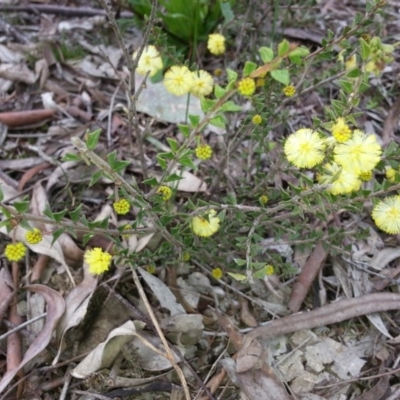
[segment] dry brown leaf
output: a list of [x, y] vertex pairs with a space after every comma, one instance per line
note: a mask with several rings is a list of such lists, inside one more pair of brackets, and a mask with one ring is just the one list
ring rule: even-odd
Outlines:
[[65, 309], [65, 304], [61, 295], [54, 290], [44, 285], [34, 285], [26, 286], [25, 289], [40, 294], [45, 298], [47, 306], [47, 313], [46, 322], [43, 329], [29, 347], [24, 356], [20, 364], [15, 368], [7, 372], [2, 378], [0, 382], [0, 393], [3, 392], [14, 377], [26, 364], [32, 360], [46, 348], [50, 341], [54, 330]]

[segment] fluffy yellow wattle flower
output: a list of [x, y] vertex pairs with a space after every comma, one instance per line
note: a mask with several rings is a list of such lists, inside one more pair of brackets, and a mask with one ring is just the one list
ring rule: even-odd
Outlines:
[[342, 117], [339, 117], [333, 125], [331, 130], [333, 136], [336, 140], [336, 141], [340, 143], [344, 143], [345, 142], [351, 138], [351, 130]]
[[213, 90], [214, 82], [212, 76], [207, 72], [203, 70], [201, 70], [192, 73], [193, 79], [193, 83], [190, 91], [194, 96], [199, 97], [208, 96]]
[[[140, 75], [145, 75], [149, 71], [150, 71], [149, 75], [150, 77], [154, 76], [157, 72], [163, 68], [163, 64], [162, 59], [156, 47], [152, 45], [147, 45], [144, 49], [138, 63], [136, 70]], [[135, 51], [132, 56], [133, 60], [137, 57], [138, 51]]]
[[188, 93], [191, 89], [193, 84], [193, 76], [190, 70], [185, 66], [173, 66], [164, 74], [164, 84], [167, 90], [171, 93], [177, 96], [183, 95]]
[[207, 214], [205, 217], [197, 216], [193, 217], [191, 223], [192, 229], [195, 234], [201, 237], [207, 237], [211, 236], [219, 230], [220, 219], [215, 215], [217, 214], [215, 210], [212, 209], [207, 212]]
[[99, 275], [107, 271], [111, 264], [112, 256], [109, 252], [104, 252], [102, 249], [97, 247], [92, 249], [85, 252], [84, 258], [85, 262], [89, 265], [89, 272], [93, 275]]
[[299, 168], [312, 168], [322, 162], [324, 158], [324, 152], [326, 147], [324, 139], [320, 137], [319, 133], [311, 129], [303, 128], [290, 135], [287, 139], [284, 146], [284, 152], [289, 162], [290, 162]]
[[346, 194], [360, 189], [362, 183], [357, 174], [354, 174], [353, 172], [345, 170], [338, 165], [334, 163], [329, 163], [324, 165], [324, 173], [318, 175], [317, 179], [320, 184], [331, 184], [326, 190], [334, 195]]
[[208, 38], [207, 48], [212, 54], [217, 55], [223, 54], [225, 51], [225, 37], [222, 35], [217, 33], [215, 34], [210, 34]]
[[345, 169], [351, 171], [356, 174], [359, 175], [364, 172], [372, 171], [381, 159], [382, 149], [376, 139], [375, 135], [367, 135], [360, 130], [355, 130], [351, 139], [343, 143], [336, 145], [334, 149], [334, 161]]
[[400, 234], [400, 196], [394, 196], [388, 197], [380, 201], [373, 209], [372, 214], [372, 218], [377, 226], [382, 230], [390, 234]]

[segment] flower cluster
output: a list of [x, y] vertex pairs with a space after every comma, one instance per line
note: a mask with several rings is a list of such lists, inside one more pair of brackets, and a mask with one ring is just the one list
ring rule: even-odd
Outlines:
[[212, 92], [214, 83], [212, 76], [207, 72], [203, 70], [192, 72], [185, 66], [173, 66], [164, 74], [164, 84], [167, 90], [174, 95], [179, 96], [191, 93], [195, 96], [200, 97], [207, 96]]
[[[147, 45], [144, 49], [138, 62], [136, 70], [140, 75], [145, 75], [148, 71], [150, 77], [154, 76], [157, 72], [163, 68], [163, 63], [160, 55], [156, 47], [152, 45]], [[138, 55], [138, 51], [135, 51], [132, 57], [134, 61]]]
[[6, 246], [4, 254], [7, 259], [11, 262], [17, 262], [22, 260], [26, 253], [26, 248], [24, 244], [20, 242], [13, 244], [9, 244]]
[[260, 125], [262, 122], [262, 117], [258, 114], [257, 114], [252, 117], [252, 123], [255, 125]]
[[214, 34], [210, 34], [208, 38], [207, 48], [212, 54], [217, 55], [223, 54], [225, 51], [225, 37], [220, 34], [216, 33]]
[[289, 86], [285, 86], [282, 91], [286, 97], [291, 97], [295, 95], [296, 91], [295, 87], [292, 85], [287, 85]]
[[128, 213], [130, 209], [130, 204], [128, 200], [124, 199], [121, 199], [113, 203], [113, 207], [116, 213], [120, 215], [124, 215]]
[[203, 216], [196, 216], [192, 218], [191, 225], [194, 233], [201, 237], [207, 237], [211, 236], [217, 232], [219, 228], [220, 220], [216, 215], [217, 214], [215, 210], [211, 209]]
[[[284, 147], [284, 151], [287, 158], [291, 163], [300, 168], [313, 168], [322, 162], [326, 157], [331, 156], [331, 160], [323, 167], [323, 172], [318, 174], [317, 177], [319, 183], [329, 185], [327, 191], [335, 195], [346, 194], [360, 189], [362, 182], [372, 178], [372, 172], [381, 159], [382, 149], [374, 135], [368, 135], [359, 130], [354, 130], [353, 134], [343, 118], [339, 118], [332, 127], [332, 133], [333, 137], [324, 139], [319, 133], [310, 129], [300, 129], [288, 137]], [[332, 152], [327, 154], [326, 150], [330, 150]], [[329, 148], [332, 144], [333, 149]]]
[[339, 118], [338, 118], [334, 125], [332, 127], [332, 135], [336, 140], [337, 142], [342, 143], [343, 143], [350, 139], [351, 135], [351, 130], [342, 117], [341, 117]]
[[246, 96], [252, 96], [254, 93], [256, 89], [256, 84], [254, 79], [249, 77], [245, 77], [238, 82], [238, 91], [241, 95]]
[[105, 272], [110, 268], [112, 256], [109, 252], [104, 251], [100, 248], [97, 247], [92, 249], [85, 252], [84, 259], [87, 264], [88, 264], [89, 268], [89, 272], [93, 275], [99, 275]]
[[210, 145], [206, 144], [200, 144], [196, 147], [195, 151], [196, 157], [202, 160], [207, 160], [211, 158], [213, 151]]
[[25, 235], [25, 240], [26, 238], [27, 243], [34, 245], [34, 244], [38, 244], [43, 239], [43, 235], [40, 229], [36, 228], [35, 227], [32, 231], [28, 231]]
[[216, 279], [221, 279], [223, 275], [223, 272], [221, 268], [214, 268], [211, 272], [212, 276]]
[[164, 185], [162, 186], [161, 186], [157, 189], [157, 193], [160, 194], [163, 201], [167, 201], [171, 198], [172, 194], [172, 191], [170, 187]]

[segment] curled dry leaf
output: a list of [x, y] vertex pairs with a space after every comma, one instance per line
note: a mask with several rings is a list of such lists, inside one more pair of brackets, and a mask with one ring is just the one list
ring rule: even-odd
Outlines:
[[71, 375], [76, 378], [83, 379], [95, 372], [101, 369], [106, 368], [111, 366], [113, 362], [120, 352], [125, 343], [132, 339], [132, 336], [135, 336], [137, 331], [143, 329], [144, 323], [136, 321], [127, 321], [126, 323], [111, 331], [105, 341], [101, 343], [82, 360], [78, 365], [78, 366], [71, 371]]
[[62, 350], [64, 336], [68, 330], [80, 324], [85, 317], [90, 300], [94, 293], [98, 282], [98, 278], [90, 273], [89, 274], [88, 265], [84, 262], [84, 280], [71, 290], [65, 298], [65, 304], [66, 310], [57, 328], [57, 342], [59, 345], [59, 350], [53, 362], [53, 365], [57, 363]]
[[187, 314], [182, 306], [182, 305], [177, 302], [176, 298], [172, 292], [161, 280], [145, 271], [139, 267], [138, 269], [140, 274], [152, 291], [159, 301], [161, 306], [169, 310], [171, 314], [171, 317], [181, 314]]
[[15, 368], [7, 372], [2, 378], [0, 382], [0, 393], [3, 392], [14, 377], [26, 364], [32, 360], [45, 349], [50, 342], [53, 332], [59, 320], [63, 314], [65, 309], [65, 305], [64, 300], [60, 294], [54, 290], [44, 285], [35, 285], [26, 286], [25, 289], [42, 295], [45, 299], [47, 306], [47, 313], [46, 322], [42, 330], [29, 347], [24, 356], [20, 364]]

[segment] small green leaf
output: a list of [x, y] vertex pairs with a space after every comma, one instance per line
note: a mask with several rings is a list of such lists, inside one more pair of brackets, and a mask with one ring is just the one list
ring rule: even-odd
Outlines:
[[18, 213], [26, 213], [29, 209], [29, 202], [27, 201], [22, 201], [18, 202], [14, 202], [14, 204], [13, 204], [16, 209]]
[[80, 214], [81, 216], [83, 204], [81, 203], [75, 210], [71, 211], [70, 211], [69, 215], [70, 215], [72, 221], [75, 223], [78, 221]]
[[238, 76], [237, 72], [234, 71], [228, 68], [227, 67], [226, 71], [228, 79], [228, 82], [236, 82], [238, 77]]
[[159, 164], [162, 169], [165, 170], [167, 168], [167, 164], [165, 160], [161, 157], [158, 154], [157, 157], [156, 157]]
[[200, 99], [201, 107], [202, 111], [205, 113], [206, 113], [212, 109], [216, 102], [217, 101], [209, 99], [203, 98]]
[[254, 64], [256, 63], [250, 61], [246, 61], [243, 70], [243, 76], [248, 76], [257, 68], [257, 64]]
[[171, 148], [172, 152], [176, 152], [178, 150], [179, 146], [177, 142], [174, 138], [166, 138], [167, 141]]
[[87, 134], [87, 137], [86, 144], [88, 148], [88, 149], [92, 150], [96, 147], [101, 133], [101, 129], [98, 129], [94, 131]]
[[142, 180], [142, 184], [148, 185], [153, 187], [158, 185], [158, 182], [156, 178], [152, 177], [152, 178], [147, 179], [143, 181]]
[[184, 177], [180, 175], [178, 175], [175, 173], [172, 174], [166, 178], [165, 182], [168, 183], [166, 182], [171, 182], [178, 181], [184, 179]]
[[91, 179], [89, 183], [89, 187], [93, 186], [97, 181], [101, 179], [104, 175], [103, 171], [99, 170], [101, 171], [96, 171], [91, 177]]
[[289, 51], [290, 50], [290, 46], [289, 42], [285, 39], [280, 43], [279, 42], [278, 49], [278, 55], [281, 57], [285, 56]]
[[72, 161], [77, 162], [81, 161], [81, 157], [79, 155], [71, 153], [68, 153], [63, 156], [62, 161]]
[[56, 230], [52, 232], [52, 240], [51, 245], [53, 245], [60, 236], [65, 232], [66, 228], [64, 227], [57, 229]]
[[0, 202], [4, 200], [4, 194], [2, 189], [2, 185], [0, 185]]
[[288, 85], [290, 84], [290, 78], [288, 70], [284, 69], [286, 70], [275, 70], [271, 71], [271, 74], [272, 78], [281, 83], [287, 86]]
[[242, 107], [236, 104], [232, 101], [227, 101], [222, 105], [220, 110], [223, 112], [234, 112], [241, 111], [242, 109]]
[[25, 218], [22, 218], [19, 223], [20, 226], [30, 231], [34, 230], [33, 229], [33, 228]]
[[216, 84], [214, 87], [214, 94], [217, 99], [218, 99], [225, 95], [226, 91], [226, 90], [219, 85]]
[[200, 116], [196, 115], [192, 115], [190, 113], [188, 116], [192, 127], [195, 127], [199, 124], [200, 120]]
[[355, 68], [351, 70], [346, 74], [347, 77], [352, 78], [356, 78], [360, 76], [361, 76], [362, 72], [361, 71], [359, 68]]
[[86, 245], [89, 241], [89, 240], [95, 235], [91, 233], [87, 233], [83, 235], [82, 243], [84, 247], [85, 245], [86, 247]]
[[353, 90], [353, 84], [351, 82], [344, 80], [339, 80], [339, 83], [342, 89], [345, 93], [350, 94]]
[[190, 129], [188, 125], [180, 124], [178, 124], [178, 128], [185, 138], [188, 138], [190, 134]]
[[273, 60], [274, 56], [274, 53], [272, 49], [267, 47], [262, 47], [258, 50], [262, 61], [265, 63], [267, 63]]
[[240, 267], [245, 266], [246, 264], [246, 260], [244, 259], [234, 258], [233, 261]]
[[182, 165], [195, 170], [196, 168], [196, 167], [193, 162], [191, 158], [189, 157], [183, 157], [178, 160], [178, 163]]
[[360, 38], [361, 56], [364, 61], [367, 60], [371, 52], [371, 48], [370, 46], [364, 39]]
[[233, 21], [234, 17], [234, 14], [232, 10], [230, 2], [226, 1], [220, 1], [219, 4], [220, 5], [221, 13], [223, 16], [225, 20], [225, 24], [226, 23]]
[[108, 154], [107, 157], [108, 162], [113, 170], [113, 171], [118, 172], [119, 172], [127, 167], [130, 163], [129, 161], [122, 161], [117, 159], [117, 153], [115, 149], [114, 151]]
[[61, 210], [63, 211], [53, 213], [53, 219], [57, 222], [61, 222], [61, 221], [67, 213], [67, 210]]
[[248, 278], [244, 275], [235, 273], [228, 272], [228, 276], [229, 275], [234, 279], [238, 281], [246, 281], [247, 279]]
[[226, 121], [224, 117], [221, 115], [217, 115], [210, 120], [210, 124], [217, 127], [225, 129], [226, 125]]

